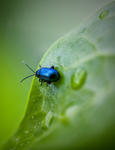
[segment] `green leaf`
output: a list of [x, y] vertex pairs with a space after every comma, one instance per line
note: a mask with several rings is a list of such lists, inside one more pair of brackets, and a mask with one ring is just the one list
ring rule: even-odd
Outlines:
[[74, 31], [63, 37], [54, 43], [45, 54], [41, 60], [39, 65], [47, 67], [54, 65], [59, 72], [61, 76], [60, 80], [48, 86], [44, 82], [42, 86], [41, 86], [38, 78], [34, 77], [32, 85], [30, 92], [28, 104], [25, 116], [17, 132], [7, 143], [4, 148], [6, 150], [42, 150], [51, 149], [55, 150], [81, 148], [89, 149], [109, 147], [109, 148], [114, 145], [115, 127], [115, 89], [114, 91], [115, 83], [115, 15], [115, 2], [113, 2], [101, 9], [78, 29]]

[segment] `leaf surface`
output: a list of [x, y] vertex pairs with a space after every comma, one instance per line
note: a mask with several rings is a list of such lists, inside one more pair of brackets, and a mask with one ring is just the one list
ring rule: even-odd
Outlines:
[[32, 85], [30, 92], [28, 104], [25, 116], [16, 134], [9, 140], [4, 149], [21, 150], [33, 150], [60, 149], [89, 148], [112, 147], [114, 143], [113, 139], [115, 135], [115, 64], [115, 2], [112, 2], [101, 9], [86, 22], [78, 29], [72, 32], [61, 38], [52, 45], [45, 54], [41, 60], [39, 65], [47, 67], [54, 65], [56, 70], [58, 70], [61, 76], [60, 80], [48, 86], [45, 83], [41, 86], [38, 78], [34, 77]]

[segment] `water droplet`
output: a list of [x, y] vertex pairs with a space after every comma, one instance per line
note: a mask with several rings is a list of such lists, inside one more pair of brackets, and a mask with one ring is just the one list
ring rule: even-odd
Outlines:
[[86, 71], [82, 68], [78, 68], [73, 74], [71, 80], [71, 85], [73, 89], [77, 89], [81, 88], [84, 83], [86, 79]]
[[30, 132], [27, 130], [25, 130], [24, 133], [27, 134]]
[[48, 128], [50, 124], [53, 117], [53, 115], [51, 111], [49, 112], [48, 113], [45, 118], [42, 122], [42, 127], [44, 128]]
[[109, 14], [109, 10], [105, 10], [101, 12], [99, 16], [100, 19], [103, 20], [103, 18], [107, 16]]

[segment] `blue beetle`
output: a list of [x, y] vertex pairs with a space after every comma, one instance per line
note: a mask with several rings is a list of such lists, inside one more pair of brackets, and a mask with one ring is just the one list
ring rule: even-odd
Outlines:
[[40, 68], [40, 69], [36, 71], [36, 75], [34, 76], [38, 77], [40, 82], [43, 82], [41, 81], [46, 82], [49, 84], [53, 82], [56, 82], [58, 79], [59, 81], [60, 75], [58, 71], [54, 69], [54, 66], [49, 67], [51, 68], [45, 68], [47, 67]]
[[50, 83], [58, 81], [60, 79], [60, 75], [58, 71], [54, 69], [54, 66], [49, 67], [51, 68], [43, 67], [40, 66], [40, 69], [39, 69], [35, 72], [28, 64], [24, 62], [25, 65], [33, 72], [35, 73], [33, 74], [28, 76], [22, 79], [21, 82], [22, 82], [26, 79], [30, 77], [35, 75], [35, 76], [39, 78], [39, 80], [41, 83], [42, 85], [42, 82], [46, 82], [47, 84], [51, 84]]

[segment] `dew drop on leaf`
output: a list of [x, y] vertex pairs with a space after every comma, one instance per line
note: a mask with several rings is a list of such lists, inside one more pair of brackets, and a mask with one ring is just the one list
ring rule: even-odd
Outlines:
[[42, 127], [44, 128], [48, 128], [50, 124], [53, 117], [51, 110], [50, 113], [49, 111], [45, 118], [42, 122]]
[[71, 87], [74, 89], [78, 89], [82, 87], [86, 79], [86, 73], [85, 69], [81, 68], [78, 68], [73, 74], [71, 80]]

